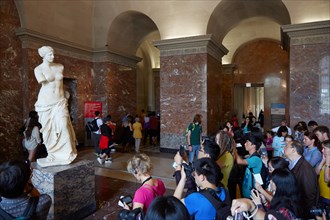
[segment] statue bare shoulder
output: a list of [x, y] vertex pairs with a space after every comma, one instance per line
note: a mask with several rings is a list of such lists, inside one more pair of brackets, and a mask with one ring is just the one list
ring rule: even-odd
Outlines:
[[[34, 69], [34, 73], [36, 78], [39, 84], [40, 83], [47, 81], [46, 77], [45, 76], [45, 72], [48, 71], [43, 65], [44, 64], [40, 64]], [[50, 67], [52, 68], [55, 73], [62, 73], [64, 69], [64, 66], [62, 64], [56, 63], [51, 63]]]

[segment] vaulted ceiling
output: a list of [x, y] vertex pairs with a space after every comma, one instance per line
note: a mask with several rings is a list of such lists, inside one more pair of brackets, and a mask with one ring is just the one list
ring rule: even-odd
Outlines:
[[102, 50], [115, 50], [127, 54], [136, 55], [139, 47], [144, 47], [139, 51], [148, 51], [151, 60], [155, 60], [160, 55], [152, 48], [152, 40], [157, 40], [211, 34], [229, 50], [229, 54], [223, 58], [223, 63], [230, 63], [233, 55], [239, 46], [253, 39], [266, 38], [280, 40], [280, 25], [330, 20], [330, 1], [326, 0], [282, 0], [257, 1], [253, 0], [228, 0], [216, 1], [212, 0], [158, 1], [131, 0], [121, 1], [110, 1], [87, 0], [83, 1], [45, 0], [41, 1], [33, 0], [25, 1], [15, 0], [19, 13], [22, 27], [78, 45], [95, 51]]

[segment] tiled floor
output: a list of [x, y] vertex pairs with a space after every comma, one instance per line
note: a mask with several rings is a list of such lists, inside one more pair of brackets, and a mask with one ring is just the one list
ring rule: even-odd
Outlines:
[[[90, 160], [94, 160], [95, 166], [96, 195], [97, 211], [86, 218], [86, 220], [99, 219], [117, 219], [118, 212], [122, 209], [118, 205], [118, 200], [121, 195], [129, 195], [133, 196], [136, 189], [142, 184], [137, 182], [133, 176], [127, 172], [126, 167], [128, 159], [134, 155], [134, 153], [122, 153], [118, 151], [112, 154], [113, 162], [110, 164], [101, 165], [97, 162], [93, 147], [85, 147], [78, 149], [78, 157]], [[141, 147], [141, 152], [147, 154], [151, 159], [153, 166], [152, 172], [151, 173], [154, 178], [161, 178], [164, 182], [167, 189], [166, 191], [166, 195], [173, 195], [175, 187], [175, 180], [172, 176], [174, 171], [172, 167], [174, 154], [159, 152], [159, 146], [154, 146], [150, 147]]]

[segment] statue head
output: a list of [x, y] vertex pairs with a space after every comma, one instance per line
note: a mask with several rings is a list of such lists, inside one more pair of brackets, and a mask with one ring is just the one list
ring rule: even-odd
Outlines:
[[52, 47], [48, 46], [44, 46], [38, 49], [39, 56], [40, 55], [43, 59], [45, 56], [45, 55], [51, 52], [54, 53], [54, 49]]

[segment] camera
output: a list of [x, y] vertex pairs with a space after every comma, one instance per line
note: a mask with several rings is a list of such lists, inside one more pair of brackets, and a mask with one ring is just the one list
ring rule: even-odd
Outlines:
[[192, 177], [192, 173], [194, 170], [194, 169], [191, 164], [183, 163], [182, 164], [182, 165], [186, 174], [187, 177]]
[[119, 212], [118, 215], [118, 219], [121, 220], [143, 220], [144, 216], [143, 211], [141, 208], [137, 208], [133, 210], [128, 210], [124, 209]]
[[244, 217], [242, 212], [237, 212], [235, 209], [235, 215], [233, 216], [229, 216], [225, 219], [228, 220], [243, 220], [244, 218]]
[[206, 141], [210, 141], [211, 140], [209, 136], [202, 136], [202, 143], [204, 143]]
[[322, 216], [324, 211], [325, 211], [326, 217], [326, 219], [330, 219], [330, 206], [318, 206], [316, 207], [312, 207], [311, 211], [310, 209], [310, 214], [314, 216]]
[[125, 204], [129, 206], [131, 209], [132, 207], [132, 197], [128, 195], [129, 196], [121, 196], [118, 203], [119, 206], [124, 207]]

